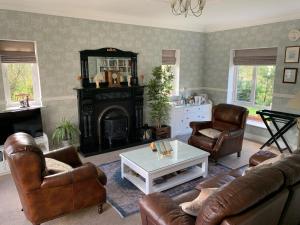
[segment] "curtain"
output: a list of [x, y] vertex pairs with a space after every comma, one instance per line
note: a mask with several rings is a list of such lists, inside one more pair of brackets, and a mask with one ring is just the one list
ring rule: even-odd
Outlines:
[[35, 47], [34, 42], [14, 41], [4, 40], [0, 40], [0, 52], [1, 62], [4, 63], [36, 63]]
[[162, 50], [162, 65], [175, 65], [176, 63], [176, 50]]

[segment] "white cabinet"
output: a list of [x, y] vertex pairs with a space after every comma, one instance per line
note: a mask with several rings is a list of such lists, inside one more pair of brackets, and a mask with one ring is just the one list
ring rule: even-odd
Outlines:
[[211, 121], [211, 116], [212, 104], [210, 103], [208, 104], [199, 105], [181, 106], [173, 106], [171, 109], [170, 117], [170, 121], [169, 125], [171, 126], [171, 136], [172, 138], [177, 136], [178, 135], [189, 134], [193, 131], [192, 130], [189, 125], [191, 121]]

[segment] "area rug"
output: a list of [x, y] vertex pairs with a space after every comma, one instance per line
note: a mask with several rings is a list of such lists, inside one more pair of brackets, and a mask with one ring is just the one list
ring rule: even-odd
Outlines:
[[[108, 203], [110, 203], [122, 217], [126, 217], [135, 213], [139, 212], [139, 208], [138, 203], [139, 199], [145, 195], [129, 181], [121, 178], [121, 165], [120, 160], [100, 165], [99, 167], [104, 171], [108, 178], [107, 189], [107, 197]], [[170, 189], [163, 192], [172, 197], [176, 196], [193, 189], [200, 181], [205, 180], [202, 178], [199, 178], [175, 187]], [[209, 167], [208, 176], [206, 179], [213, 176], [227, 172], [231, 170], [221, 165], [217, 165], [213, 163], [209, 163]]]

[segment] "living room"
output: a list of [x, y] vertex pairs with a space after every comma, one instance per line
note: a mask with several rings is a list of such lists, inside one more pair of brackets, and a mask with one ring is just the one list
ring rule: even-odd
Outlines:
[[[36, 1], [0, 0], [0, 57], [1, 61], [0, 98], [1, 139], [0, 156], [0, 210], [1, 224], [7, 225], [30, 224], [141, 224], [145, 225], [164, 224], [224, 224], [300, 224], [300, 217], [289, 211], [298, 207], [296, 195], [289, 194], [299, 186], [297, 156], [294, 152], [299, 148], [299, 114], [300, 83], [297, 79], [300, 54], [300, 3], [295, 0], [274, 3], [270, 0], [258, 1], [217, 0], [191, 1], [194, 5], [188, 9], [177, 1], [153, 0], [103, 1]], [[184, 210], [183, 202], [192, 202], [203, 189], [227, 189], [231, 180], [237, 187], [247, 183], [248, 171], [266, 182], [272, 182], [261, 178], [259, 173], [271, 175], [281, 186], [275, 190], [265, 189], [265, 196], [257, 196], [256, 188], [264, 189], [263, 183], [259, 187], [254, 185], [249, 195], [260, 200], [249, 203], [240, 211], [228, 203], [235, 210], [222, 213], [202, 206], [201, 210], [206, 212], [206, 216], [192, 216]], [[39, 130], [31, 134], [44, 154], [38, 156], [46, 160], [39, 187], [53, 190], [33, 200], [29, 189], [35, 184], [28, 174], [34, 176], [34, 159], [24, 157], [27, 151], [37, 152], [29, 136], [16, 136], [7, 141], [5, 151], [4, 143], [10, 134], [27, 130]], [[58, 161], [70, 162], [66, 171], [58, 174], [46, 174], [48, 159], [57, 157]], [[288, 163], [276, 162], [276, 171], [250, 172], [254, 166], [276, 158]], [[67, 176], [78, 171], [77, 167], [96, 168], [99, 180], [86, 183], [85, 173]], [[63, 126], [70, 129], [73, 148], [67, 147], [66, 155], [60, 155], [55, 150], [67, 144], [60, 130]], [[67, 181], [50, 180], [63, 175], [74, 183], [77, 178], [79, 185], [59, 190]], [[294, 171], [294, 184], [286, 184], [287, 176], [286, 171]], [[217, 136], [208, 141], [207, 136], [199, 132], [203, 128]], [[218, 186], [205, 186], [211, 178], [220, 179]], [[52, 199], [72, 204], [68, 207], [58, 204], [54, 207]], [[268, 211], [276, 212], [279, 216], [270, 221]], [[228, 119], [236, 120], [230, 128], [223, 124]], [[21, 71], [30, 71], [29, 81]], [[181, 201], [186, 193], [192, 194], [185, 201]], [[17, 162], [19, 153], [25, 160]], [[164, 153], [160, 148], [173, 149]], [[135, 151], [145, 151], [141, 154], [131, 154]], [[209, 217], [214, 214], [218, 215], [218, 219]], [[174, 156], [178, 162], [174, 168]], [[219, 117], [223, 122], [216, 123]], [[158, 111], [162, 107], [167, 110]]]

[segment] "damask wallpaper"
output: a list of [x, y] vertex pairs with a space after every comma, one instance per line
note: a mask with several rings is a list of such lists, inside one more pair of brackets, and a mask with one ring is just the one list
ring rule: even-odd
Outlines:
[[[106, 47], [114, 47], [139, 53], [138, 58], [138, 74], [145, 74], [145, 83], [149, 78], [153, 67], [161, 64], [161, 53], [162, 49], [179, 49], [181, 65], [180, 68], [180, 87], [197, 88], [203, 85], [201, 83], [203, 75], [202, 72], [203, 68], [204, 42], [205, 35], [201, 33], [172, 30], [104, 22], [44, 15], [11, 11], [0, 10], [0, 39], [25, 40], [31, 40], [36, 41], [40, 76], [41, 80], [42, 99], [45, 106], [43, 110], [43, 117], [46, 133], [50, 134], [55, 127], [58, 121], [63, 117], [68, 118], [77, 123], [77, 111], [76, 94], [73, 88], [79, 84], [75, 77], [80, 73], [80, 62], [79, 51], [86, 49], [96, 49]], [[0, 99], [2, 107], [4, 106], [3, 86], [1, 82], [0, 87]]]
[[[278, 55], [275, 85], [275, 91], [273, 101], [273, 109], [289, 111], [294, 111], [286, 107], [286, 103], [300, 88], [300, 81], [295, 85], [281, 83], [284, 66], [300, 67], [298, 64], [287, 65], [283, 63], [285, 47], [291, 45], [300, 45], [299, 41], [295, 43], [288, 41], [287, 35], [289, 30], [293, 28], [300, 28], [300, 20], [265, 25], [232, 30], [209, 33], [200, 33], [156, 28], [79, 19], [20, 12], [0, 10], [0, 39], [25, 40], [36, 41], [41, 82], [42, 98], [45, 108], [43, 108], [43, 120], [46, 132], [50, 135], [58, 122], [64, 117], [77, 123], [77, 111], [76, 94], [73, 88], [79, 85], [76, 77], [80, 72], [79, 50], [96, 49], [104, 47], [113, 47], [138, 52], [138, 74], [145, 73], [145, 82], [149, 79], [153, 67], [161, 64], [161, 49], [180, 49], [180, 86], [196, 90], [200, 88], [202, 92], [206, 92], [215, 103], [226, 102], [230, 56], [232, 50], [238, 49], [268, 47], [278, 47]], [[268, 137], [264, 129], [248, 126], [247, 129], [248, 133]], [[4, 108], [4, 97], [2, 79], [0, 79], [0, 107]]]
[[[232, 30], [209, 33], [205, 41], [204, 72], [203, 82], [206, 91], [215, 103], [226, 102], [227, 96], [228, 79], [230, 60], [230, 56], [233, 50], [240, 49], [258, 48], [267, 47], [278, 47], [278, 51], [276, 69], [276, 74], [274, 88], [274, 92], [272, 108], [279, 111], [294, 112], [296, 113], [296, 111], [287, 107], [288, 100], [293, 97], [296, 92], [300, 90], [300, 82], [299, 78], [297, 84], [286, 84], [282, 83], [284, 67], [293, 67], [300, 68], [300, 64], [285, 64], [284, 62], [285, 50], [286, 46], [300, 46], [300, 40], [296, 42], [289, 41], [288, 37], [288, 33], [291, 29], [300, 28], [300, 20], [291, 21], [271, 24], [244, 28]], [[262, 136], [269, 137], [265, 129], [248, 126], [247, 129], [248, 133], [254, 134], [258, 136]], [[290, 138], [294, 144], [296, 142], [295, 131], [291, 130], [286, 136], [290, 137]]]

